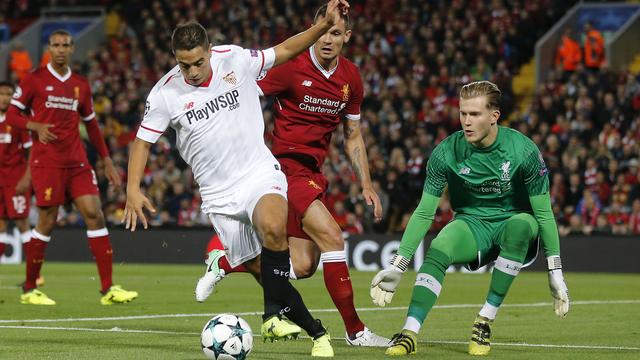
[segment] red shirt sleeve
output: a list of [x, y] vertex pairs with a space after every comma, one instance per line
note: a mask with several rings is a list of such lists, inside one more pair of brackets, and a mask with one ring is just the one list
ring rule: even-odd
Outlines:
[[94, 113], [92, 95], [91, 90], [87, 81], [85, 80], [82, 87], [82, 93], [79, 106], [79, 115], [83, 121], [89, 121], [96, 117]]
[[288, 62], [286, 63], [268, 70], [265, 76], [258, 79], [258, 85], [262, 92], [265, 96], [276, 95], [286, 90], [289, 85], [287, 80], [292, 77], [290, 66], [288, 65], [292, 62]]
[[30, 72], [18, 85], [15, 90], [6, 117], [9, 124], [18, 128], [25, 129], [29, 118], [22, 115], [22, 111], [27, 111], [31, 108], [34, 92], [35, 85], [34, 84], [35, 79]]
[[363, 99], [363, 86], [361, 78], [358, 71], [352, 73], [352, 81], [350, 81], [351, 90], [351, 94], [345, 108], [345, 113], [348, 119], [353, 120], [359, 120], [361, 110], [360, 110]]
[[35, 78], [30, 72], [18, 85], [15, 90], [12, 98], [11, 103], [17, 107], [21, 110], [26, 110], [30, 108], [34, 95], [35, 83], [34, 85]]

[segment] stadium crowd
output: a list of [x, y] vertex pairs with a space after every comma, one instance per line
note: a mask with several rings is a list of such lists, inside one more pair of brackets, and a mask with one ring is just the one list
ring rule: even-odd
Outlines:
[[[359, 65], [366, 92], [362, 108], [362, 130], [367, 146], [373, 184], [382, 201], [385, 221], [375, 224], [351, 168], [342, 150], [342, 134], [335, 134], [324, 169], [331, 186], [326, 203], [345, 233], [401, 233], [421, 195], [426, 163], [433, 148], [450, 133], [459, 129], [457, 98], [461, 84], [475, 80], [491, 80], [503, 91], [502, 122], [530, 136], [540, 147], [552, 177], [551, 195], [562, 234], [586, 233], [640, 234], [640, 75], [611, 72], [605, 65], [596, 70], [579, 64], [575, 71], [567, 72], [560, 65], [538, 89], [530, 110], [518, 111], [511, 85], [512, 76], [531, 58], [535, 42], [563, 13], [572, 2], [468, 1], [438, 2], [403, 0], [351, 0], [352, 37], [344, 55]], [[175, 1], [158, 0], [151, 2], [129, 2], [127, 6], [111, 5], [106, 16], [107, 41], [88, 54], [86, 61], [74, 64], [74, 70], [88, 77], [94, 93], [94, 105], [115, 164], [126, 183], [127, 149], [136, 132], [150, 87], [175, 63], [169, 47], [170, 31], [178, 23], [197, 18], [208, 30], [215, 44], [236, 43], [252, 49], [271, 46], [311, 24], [316, 1], [294, 0], [280, 2], [251, 0]], [[168, 131], [153, 149], [144, 180], [144, 189], [159, 209], [152, 225], [209, 226], [209, 220], [200, 211], [200, 197], [191, 172], [178, 158], [173, 131]], [[110, 187], [100, 164], [96, 168], [107, 222], [119, 225], [125, 203], [124, 189]], [[438, 231], [453, 215], [445, 197], [430, 230]], [[58, 216], [60, 225], [82, 225], [82, 218], [69, 207]], [[271, 100], [262, 100], [268, 139], [272, 125]], [[89, 157], [98, 158], [91, 148]]]

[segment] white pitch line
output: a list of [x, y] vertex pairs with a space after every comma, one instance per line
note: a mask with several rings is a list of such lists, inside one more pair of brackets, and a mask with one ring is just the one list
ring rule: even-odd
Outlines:
[[[154, 330], [146, 330], [124, 329], [116, 327], [109, 329], [86, 328], [66, 327], [27, 326], [4, 325], [0, 325], [0, 329], [20, 329], [43, 330], [81, 331], [105, 332], [122, 333], [164, 334], [175, 335], [183, 335], [196, 336], [201, 334], [193, 332], [178, 332]], [[607, 350], [623, 350], [640, 351], [640, 347], [611, 346], [603, 345], [580, 345], [558, 344], [541, 344], [519, 343], [508, 343], [492, 342], [493, 346], [528, 347], [553, 348], [576, 349]], [[467, 345], [469, 341], [426, 340], [428, 341], [420, 340], [419, 343], [446, 344], [454, 344]], [[344, 340], [344, 337], [335, 337], [336, 340]], [[260, 337], [262, 336], [254, 333], [254, 337]], [[309, 338], [306, 336], [301, 336], [301, 338]]]
[[[63, 322], [105, 321], [124, 320], [155, 319], [170, 318], [197, 317], [209, 317], [214, 315], [214, 313], [194, 313], [192, 314], [161, 314], [129, 316], [107, 317], [96, 317], [49, 319], [0, 319], [0, 324], [15, 323], [40, 323]], [[640, 304], [640, 299], [636, 300], [605, 300], [573, 301], [570, 305], [610, 305], [633, 304]], [[432, 308], [436, 309], [480, 308], [484, 304], [452, 304], [448, 305], [437, 305]], [[539, 302], [537, 303], [509, 304], [502, 304], [501, 307], [541, 307], [552, 306], [551, 302]], [[406, 311], [408, 307], [395, 307], [373, 308], [358, 308], [358, 312], [379, 311]], [[262, 311], [253, 311], [251, 312], [244, 312], [234, 313], [240, 316], [255, 316], [262, 315]], [[336, 308], [329, 308], [327, 309], [310, 309], [311, 312], [319, 313], [324, 312], [337, 312]]]
[[[557, 344], [540, 344], [518, 343], [507, 343], [491, 342], [491, 345], [503, 346], [522, 347], [532, 347], [555, 348], [582, 349], [591, 349], [614, 350], [625, 350], [640, 351], [640, 347], [609, 346], [603, 345], [579, 345]], [[426, 343], [449, 344], [462, 344], [466, 345], [470, 342], [466, 341], [456, 341], [434, 340], [427, 340]]]
[[66, 327], [57, 327], [35, 326], [28, 326], [6, 325], [0, 325], [0, 329], [22, 329], [45, 330], [53, 330], [76, 331], [83, 331], [106, 332], [138, 333], [162, 334], [181, 335], [200, 335], [199, 333], [181, 332], [166, 331], [156, 330], [143, 330], [127, 329], [123, 329], [116, 327], [110, 329], [88, 328]]

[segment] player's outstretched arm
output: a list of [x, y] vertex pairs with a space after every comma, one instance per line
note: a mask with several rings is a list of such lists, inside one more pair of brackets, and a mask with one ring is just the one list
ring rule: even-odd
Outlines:
[[138, 217], [142, 223], [144, 228], [148, 229], [148, 223], [143, 210], [145, 208], [154, 214], [156, 211], [148, 198], [141, 193], [140, 185], [149, 153], [152, 144], [143, 140], [136, 138], [134, 142], [131, 146], [128, 168], [127, 193], [127, 199], [123, 219], [126, 229], [130, 229], [135, 232]]
[[384, 306], [391, 302], [392, 298], [399, 283], [402, 275], [407, 269], [409, 262], [419, 245], [423, 240], [433, 221], [440, 198], [423, 191], [421, 200], [417, 208], [412, 215], [403, 234], [399, 250], [392, 260], [390, 266], [380, 271], [373, 279], [371, 284], [370, 295], [374, 304], [380, 306]]
[[360, 129], [360, 121], [349, 120], [347, 119], [344, 123], [345, 151], [350, 159], [355, 173], [360, 181], [363, 190], [362, 194], [368, 206], [374, 205], [374, 218], [376, 222], [382, 220], [382, 208], [380, 200], [373, 188], [371, 180], [366, 149]]
[[560, 255], [559, 238], [556, 221], [553, 212], [549, 193], [530, 197], [530, 202], [536, 219], [540, 228], [540, 236], [542, 240], [544, 251], [547, 259], [549, 287], [554, 301], [554, 310], [557, 316], [564, 318], [569, 311], [570, 303], [568, 288], [564, 280]]
[[339, 21], [341, 14], [348, 12], [349, 4], [346, 0], [330, 0], [327, 7], [326, 16], [311, 27], [305, 31], [291, 37], [274, 47], [275, 55], [274, 67], [286, 62], [293, 58], [312, 45], [336, 23]]

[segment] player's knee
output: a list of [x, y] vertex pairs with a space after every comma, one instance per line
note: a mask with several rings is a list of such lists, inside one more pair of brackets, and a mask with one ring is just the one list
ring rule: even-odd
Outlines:
[[427, 252], [425, 260], [425, 263], [430, 263], [440, 269], [444, 272], [451, 264], [452, 266], [452, 261], [451, 257], [447, 253], [436, 247], [432, 245]]
[[318, 261], [310, 257], [298, 257], [295, 259], [292, 258], [292, 263], [294, 272], [297, 279], [303, 279], [311, 277], [315, 272], [318, 266]]
[[[530, 224], [530, 222], [522, 216], [518, 216], [513, 218], [509, 220], [505, 226], [505, 235], [506, 233], [505, 241], [515, 246], [526, 248], [536, 235]], [[531, 215], [525, 214], [529, 216]]]
[[93, 208], [93, 209], [86, 210], [83, 214], [85, 218], [85, 222], [90, 223], [100, 222], [102, 219], [102, 214], [101, 210], [97, 208]]
[[288, 248], [286, 234], [286, 227], [284, 223], [278, 222], [264, 222], [259, 225], [259, 232], [262, 236], [263, 245], [270, 249], [277, 249], [279, 250]]
[[321, 250], [322, 252], [333, 251], [340, 251], [344, 249], [344, 239], [342, 235], [342, 231], [336, 223], [335, 226], [329, 226], [325, 228], [320, 231], [310, 232], [305, 228], [302, 229], [314, 238], [313, 239]]

